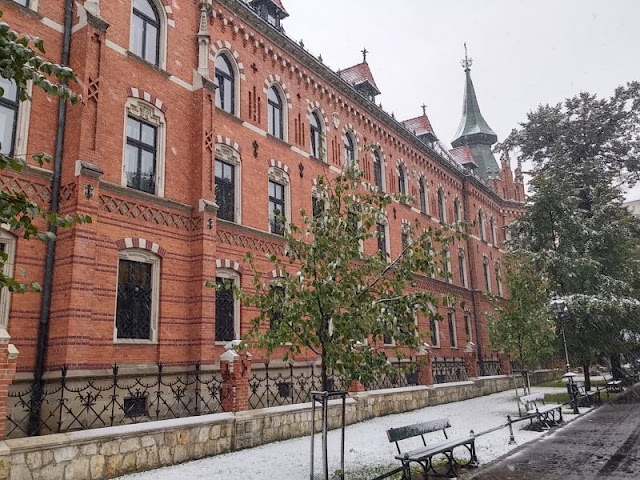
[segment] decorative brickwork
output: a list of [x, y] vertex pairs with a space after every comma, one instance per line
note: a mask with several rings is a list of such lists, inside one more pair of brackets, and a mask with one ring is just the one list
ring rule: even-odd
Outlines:
[[13, 176], [4, 174], [0, 176], [0, 189], [9, 191], [13, 193], [24, 193], [30, 201], [37, 203], [42, 206], [47, 205], [51, 199], [50, 187], [46, 185], [27, 178], [20, 178]]
[[136, 248], [149, 251], [153, 253], [162, 258], [166, 254], [166, 250], [158, 244], [154, 242], [149, 241], [143, 238], [131, 238], [127, 237], [119, 240], [115, 242], [119, 250], [122, 250], [132, 248]]
[[148, 222], [152, 224], [191, 232], [199, 230], [199, 225], [200, 221], [197, 217], [193, 218], [139, 203], [132, 200], [126, 200], [105, 194], [99, 196], [99, 210], [110, 213]]
[[158, 98], [152, 94], [142, 89], [133, 87], [128, 87], [128, 95], [129, 97], [141, 99], [153, 105], [164, 113], [166, 113], [167, 108], [163, 101]]
[[239, 274], [243, 274], [244, 268], [239, 262], [233, 260], [227, 259], [216, 259], [216, 269], [230, 269], [235, 271]]
[[282, 243], [272, 242], [242, 234], [240, 234], [223, 230], [218, 230], [216, 233], [218, 241], [224, 244], [240, 247], [247, 250], [254, 251], [258, 251], [275, 255], [282, 255], [284, 251], [284, 246]]

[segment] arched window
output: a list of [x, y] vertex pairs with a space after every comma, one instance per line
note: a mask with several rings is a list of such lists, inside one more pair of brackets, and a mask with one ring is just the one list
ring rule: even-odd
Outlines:
[[221, 54], [216, 57], [215, 64], [216, 96], [216, 107], [221, 109], [231, 114], [235, 114], [235, 74], [230, 62], [225, 55]]
[[406, 181], [405, 167], [403, 165], [399, 165], [398, 170], [398, 182], [399, 192], [402, 196], [407, 194]]
[[[239, 300], [235, 295], [233, 289], [222, 288], [216, 291], [215, 306], [215, 325], [214, 342], [225, 343], [240, 338], [240, 307]], [[217, 269], [216, 274], [216, 284], [222, 287], [229, 283], [239, 287], [240, 283], [240, 276], [236, 271], [225, 269]]]
[[383, 175], [382, 160], [379, 151], [374, 150], [373, 155], [374, 179], [374, 183], [376, 187], [378, 187], [379, 191], [383, 191]]
[[271, 135], [280, 139], [284, 139], [283, 118], [283, 105], [281, 96], [276, 87], [273, 86], [268, 89], [268, 130]]
[[454, 203], [454, 220], [456, 225], [456, 229], [459, 230], [460, 228], [461, 216], [460, 207], [460, 203], [458, 198], [455, 198]]
[[426, 214], [428, 213], [427, 206], [427, 195], [425, 182], [423, 178], [421, 178], [419, 182], [419, 193], [420, 209], [421, 213]]
[[134, 0], [131, 24], [131, 50], [134, 54], [155, 65], [159, 65], [160, 51], [160, 30], [161, 26], [159, 13], [153, 2], [149, 0]]
[[497, 243], [496, 227], [495, 224], [495, 219], [492, 215], [490, 218], [490, 229], [492, 242], [491, 242], [495, 247]]
[[316, 112], [312, 112], [310, 116], [310, 129], [311, 151], [312, 156], [318, 159], [322, 159], [322, 124]]
[[466, 266], [465, 255], [464, 251], [465, 250], [459, 249], [458, 255], [459, 267], [460, 281], [460, 285], [464, 288], [466, 288], [467, 284], [466, 277]]
[[497, 292], [499, 296], [503, 296], [502, 280], [501, 275], [501, 268], [499, 262], [495, 262], [495, 272], [496, 280]]
[[345, 133], [343, 138], [345, 158], [344, 159], [345, 168], [349, 168], [353, 166], [355, 161], [355, 152], [354, 143], [350, 134], [349, 133]]
[[482, 241], [486, 240], [485, 232], [484, 219], [484, 215], [482, 210], [481, 209], [478, 213], [478, 220], [480, 237]]
[[438, 201], [438, 212], [440, 223], [444, 223], [446, 222], [445, 213], [445, 198], [444, 191], [440, 188], [438, 191], [437, 199]]

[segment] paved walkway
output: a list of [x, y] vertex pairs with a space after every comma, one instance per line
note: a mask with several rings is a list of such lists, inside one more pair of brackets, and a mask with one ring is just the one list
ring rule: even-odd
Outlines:
[[606, 405], [547, 436], [518, 449], [512, 454], [477, 472], [470, 477], [476, 480], [602, 480], [636, 480], [640, 479], [640, 386], [614, 403]]

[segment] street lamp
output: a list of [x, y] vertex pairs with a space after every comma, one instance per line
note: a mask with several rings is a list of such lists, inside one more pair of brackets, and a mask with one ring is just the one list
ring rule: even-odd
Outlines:
[[565, 301], [561, 298], [556, 296], [551, 301], [551, 307], [556, 314], [558, 322], [561, 327], [566, 363], [566, 373], [563, 378], [567, 379], [567, 388], [574, 414], [579, 414], [574, 385], [574, 377], [576, 376], [571, 370], [567, 344], [565, 332], [565, 326], [568, 315], [568, 309], [566, 306]]

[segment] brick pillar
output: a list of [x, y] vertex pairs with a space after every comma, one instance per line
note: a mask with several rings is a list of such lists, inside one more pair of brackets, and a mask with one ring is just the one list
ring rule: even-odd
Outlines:
[[468, 342], [465, 347], [463, 351], [463, 358], [468, 379], [469, 378], [476, 378], [479, 376], [478, 367], [478, 359], [475, 346], [472, 342]]
[[499, 353], [498, 356], [500, 363], [500, 373], [503, 375], [510, 375], [512, 374], [511, 365], [511, 360], [509, 354]]
[[226, 352], [220, 358], [220, 369], [222, 374], [223, 382], [221, 390], [222, 400], [222, 410], [225, 412], [236, 412], [249, 410], [249, 381], [251, 370], [251, 355], [245, 351], [239, 352], [236, 349], [241, 341], [233, 341], [225, 346]]
[[4, 439], [6, 422], [8, 397], [9, 388], [13, 381], [16, 370], [16, 363], [18, 354], [18, 350], [13, 344], [9, 343], [11, 337], [5, 329], [0, 328], [0, 440]]
[[366, 391], [364, 386], [360, 381], [356, 380], [352, 380], [349, 385], [348, 390], [348, 392], [353, 393], [357, 393]]
[[430, 352], [423, 352], [416, 355], [417, 368], [418, 380], [418, 385], [433, 385], [434, 381], [433, 376], [432, 356]]

